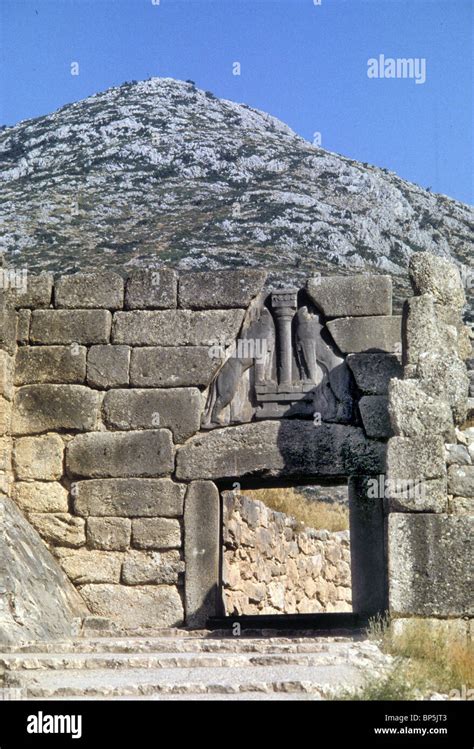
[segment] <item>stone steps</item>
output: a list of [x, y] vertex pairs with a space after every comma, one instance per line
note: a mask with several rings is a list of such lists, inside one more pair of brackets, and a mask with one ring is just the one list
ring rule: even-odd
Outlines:
[[159, 638], [105, 638], [57, 643], [37, 643], [3, 652], [0, 658], [0, 667], [4, 672], [4, 687], [17, 690], [17, 695], [23, 699], [127, 699], [171, 699], [175, 697], [198, 699], [242, 698], [286, 699], [290, 696], [300, 699], [323, 699], [332, 696], [341, 688], [357, 688], [369, 677], [380, 674], [390, 661], [372, 642], [343, 638], [217, 638], [179, 636]]

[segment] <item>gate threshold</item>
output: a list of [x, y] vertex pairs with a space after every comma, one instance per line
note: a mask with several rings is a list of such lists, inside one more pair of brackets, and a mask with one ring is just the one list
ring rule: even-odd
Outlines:
[[359, 630], [367, 627], [370, 618], [366, 615], [347, 612], [335, 613], [295, 614], [247, 615], [231, 615], [210, 617], [207, 622], [209, 629], [231, 629], [237, 624], [244, 630], [260, 630], [264, 629], [283, 630], [312, 630], [320, 632], [339, 630]]

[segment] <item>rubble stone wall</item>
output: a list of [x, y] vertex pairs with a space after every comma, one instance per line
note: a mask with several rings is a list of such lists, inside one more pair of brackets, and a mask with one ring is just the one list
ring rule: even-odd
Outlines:
[[223, 493], [223, 591], [226, 614], [278, 614], [344, 612], [352, 611], [349, 536], [349, 531], [332, 532], [304, 527], [293, 517], [273, 510], [258, 500], [229, 491]]

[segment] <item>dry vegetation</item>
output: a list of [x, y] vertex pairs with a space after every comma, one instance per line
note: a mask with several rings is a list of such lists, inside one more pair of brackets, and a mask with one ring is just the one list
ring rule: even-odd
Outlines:
[[[394, 665], [388, 674], [379, 679], [366, 684], [364, 688], [356, 693], [342, 695], [347, 699], [378, 700], [408, 700], [425, 698], [432, 693], [446, 694], [452, 697], [456, 695], [460, 697], [474, 687], [474, 649], [471, 644], [453, 635], [447, 637], [433, 636], [433, 632], [420, 621], [406, 636], [394, 638], [389, 621], [382, 619], [372, 620], [369, 630], [369, 637], [377, 642], [383, 651], [389, 653], [395, 657]], [[457, 691], [450, 695], [453, 690]]]
[[340, 531], [349, 529], [349, 519], [348, 508], [341, 505], [309, 500], [306, 496], [294, 488], [269, 488], [243, 491], [242, 494], [262, 502], [272, 509], [294, 517], [304, 526], [319, 530]]

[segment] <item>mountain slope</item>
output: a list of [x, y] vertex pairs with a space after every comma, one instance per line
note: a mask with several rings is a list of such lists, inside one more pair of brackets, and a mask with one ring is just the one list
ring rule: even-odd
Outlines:
[[108, 266], [125, 272], [134, 266], [167, 263], [183, 268], [214, 268], [238, 265], [265, 265], [278, 275], [280, 271], [294, 277], [314, 273], [374, 270], [399, 276], [399, 295], [405, 290], [407, 261], [412, 251], [427, 250], [467, 264], [474, 248], [474, 211], [466, 205], [408, 183], [391, 172], [351, 160], [312, 146], [275, 118], [242, 105], [219, 99], [189, 83], [154, 78], [143, 82], [128, 83], [64, 107], [50, 115], [23, 122], [0, 133], [0, 168], [3, 248], [14, 266], [27, 265], [30, 270], [68, 271]]

